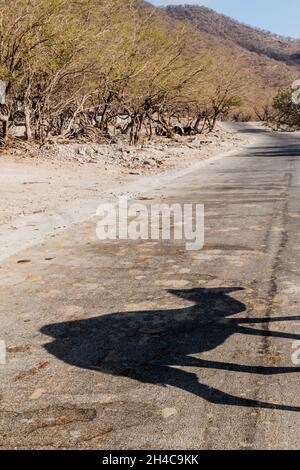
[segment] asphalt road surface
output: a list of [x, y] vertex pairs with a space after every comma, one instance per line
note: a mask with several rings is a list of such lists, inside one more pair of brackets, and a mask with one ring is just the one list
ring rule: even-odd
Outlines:
[[73, 227], [2, 262], [0, 270], [0, 340], [5, 341], [7, 350], [6, 364], [0, 365], [0, 444], [1, 448], [90, 449], [298, 449], [300, 441], [300, 399], [299, 394], [300, 344], [300, 137], [296, 134], [277, 134], [249, 126], [240, 126], [238, 130], [256, 136], [255, 144], [241, 152], [224, 157], [207, 160], [202, 167], [153, 190], [143, 199], [142, 203], [203, 203], [205, 207], [205, 245], [202, 251], [187, 251], [182, 241], [98, 241], [95, 235], [96, 219]]

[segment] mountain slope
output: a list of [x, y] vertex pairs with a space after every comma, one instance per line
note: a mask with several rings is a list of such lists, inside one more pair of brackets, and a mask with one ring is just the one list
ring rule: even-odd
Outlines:
[[165, 9], [166, 13], [173, 19], [187, 21], [200, 31], [208, 33], [221, 39], [231, 41], [243, 48], [247, 50], [290, 65], [300, 66], [300, 40], [294, 40], [278, 36], [256, 28], [251, 27], [203, 6], [187, 6], [170, 6]]
[[179, 27], [185, 34], [185, 53], [193, 55], [197, 54], [211, 57], [219, 62], [219, 66], [215, 71], [217, 79], [222, 80], [224, 63], [236, 71], [236, 79], [245, 82], [244, 89], [239, 92], [243, 102], [245, 115], [253, 113], [253, 109], [257, 109], [270, 104], [279, 88], [288, 87], [295, 79], [299, 78], [299, 66], [297, 66], [297, 55], [300, 50], [298, 41], [279, 37], [242, 24], [232, 19], [204, 7], [197, 7], [188, 5], [157, 8], [143, 0], [134, 0], [135, 6], [139, 11], [142, 18], [151, 17], [151, 21], [158, 23], [168, 30], [170, 36], [175, 38]]

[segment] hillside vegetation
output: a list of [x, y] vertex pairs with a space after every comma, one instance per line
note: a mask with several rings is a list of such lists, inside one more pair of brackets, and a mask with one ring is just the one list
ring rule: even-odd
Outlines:
[[269, 101], [276, 87], [290, 82], [293, 69], [280, 62], [259, 56], [204, 32], [190, 22], [174, 16], [169, 9], [162, 11], [141, 0], [9, 0], [0, 2], [0, 77], [6, 88], [6, 102], [0, 105], [0, 120], [2, 124], [2, 142], [6, 142], [17, 126], [25, 126], [25, 139], [42, 142], [60, 139], [80, 139], [95, 140], [111, 138], [112, 133], [124, 134], [133, 145], [143, 136], [151, 137], [155, 131], [170, 138], [178, 128], [194, 133], [213, 130], [216, 121], [229, 115], [249, 115]]
[[248, 70], [248, 85], [242, 94], [244, 104], [239, 116], [252, 117], [267, 120], [272, 112], [272, 106], [274, 97], [281, 88], [289, 90], [292, 84], [300, 75], [300, 40], [282, 37], [241, 23], [233, 19], [202, 6], [183, 5], [166, 7], [164, 11], [171, 19], [193, 27], [198, 32], [203, 44], [215, 44], [215, 47], [223, 47], [224, 56], [235, 56], [242, 70]]
[[192, 6], [187, 5], [183, 6], [170, 6], [165, 9], [170, 17], [190, 22], [196, 28], [200, 31], [205, 32], [226, 40], [231, 41], [247, 50], [270, 58], [275, 60], [284, 62], [290, 65], [300, 66], [300, 39], [294, 39], [282, 37], [263, 30], [246, 25], [235, 20], [229, 17], [218, 13], [208, 8], [201, 6]]

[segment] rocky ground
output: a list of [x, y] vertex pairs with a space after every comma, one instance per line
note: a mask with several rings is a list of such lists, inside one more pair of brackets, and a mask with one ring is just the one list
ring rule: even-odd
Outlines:
[[199, 150], [201, 153], [201, 157], [209, 156], [212, 151], [226, 151], [231, 148], [233, 144], [243, 143], [244, 141], [241, 136], [227, 131], [219, 126], [216, 130], [209, 134], [182, 137], [177, 135], [175, 139], [160, 138], [156, 137], [151, 140], [146, 140], [141, 144], [137, 146], [132, 146], [127, 143], [127, 140], [119, 138], [113, 138], [106, 144], [67, 143], [63, 144], [54, 144], [34, 145], [18, 144], [8, 153], [16, 157], [38, 159], [43, 161], [60, 162], [72, 162], [81, 165], [93, 164], [120, 167], [125, 173], [132, 170], [138, 172], [139, 174], [155, 168], [171, 168], [176, 166], [176, 159], [180, 160], [184, 159], [184, 163], [188, 163], [192, 159], [199, 157]]
[[155, 137], [153, 141], [147, 141], [136, 147], [131, 146], [119, 139], [115, 139], [106, 144], [85, 144], [81, 143], [59, 144], [31, 145], [20, 143], [0, 154], [0, 223], [11, 223], [14, 219], [51, 210], [71, 200], [97, 196], [112, 187], [118, 186], [127, 181], [131, 182], [141, 175], [153, 175], [175, 169], [186, 167], [214, 155], [237, 149], [249, 141], [249, 137], [236, 133], [229, 132], [224, 128], [220, 126], [210, 135], [183, 137], [178, 136], [175, 140]]

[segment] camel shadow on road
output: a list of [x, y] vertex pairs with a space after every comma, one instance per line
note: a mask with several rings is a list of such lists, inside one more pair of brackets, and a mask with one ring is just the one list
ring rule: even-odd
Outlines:
[[[248, 335], [260, 336], [298, 340], [300, 335], [269, 330], [270, 322], [300, 320], [300, 317], [286, 317], [262, 319], [254, 318], [231, 318], [247, 309], [244, 304], [230, 296], [232, 292], [244, 289], [239, 288], [216, 288], [200, 289], [186, 290], [169, 290], [172, 294], [196, 303], [190, 307], [169, 310], [143, 311], [106, 314], [96, 317], [75, 321], [47, 325], [41, 329], [42, 333], [55, 339], [51, 342], [45, 345], [46, 350], [60, 360], [77, 367], [103, 372], [114, 376], [129, 377], [137, 381], [182, 389], [214, 404], [292, 411], [300, 411], [299, 407], [286, 404], [276, 404], [235, 396], [221, 391], [199, 381], [198, 375], [185, 369], [192, 368], [220, 370], [241, 373], [269, 375], [276, 374], [299, 373], [300, 367], [271, 367], [246, 365], [202, 359], [194, 356], [207, 351], [212, 351], [235, 334]], [[252, 328], [250, 325], [267, 324], [266, 329]]]

